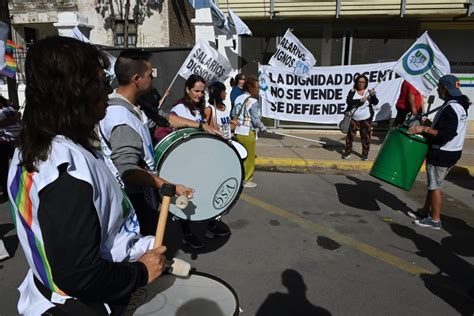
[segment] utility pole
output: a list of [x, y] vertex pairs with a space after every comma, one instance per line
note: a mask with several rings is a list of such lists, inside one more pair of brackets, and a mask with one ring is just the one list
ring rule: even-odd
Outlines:
[[[9, 99], [13, 104], [16, 108], [19, 108], [19, 105], [17, 89], [17, 83], [16, 78], [11, 78], [7, 77], [7, 83], [8, 89]], [[12, 38], [11, 26], [10, 21], [10, 16], [8, 4], [8, 0], [0, 0], [0, 21], [5, 23], [9, 26], [10, 30], [8, 38], [11, 40]]]

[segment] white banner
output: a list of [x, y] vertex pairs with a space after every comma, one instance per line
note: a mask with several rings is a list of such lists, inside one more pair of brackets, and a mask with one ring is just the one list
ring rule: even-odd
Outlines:
[[238, 35], [248, 35], [252, 36], [252, 33], [249, 27], [242, 21], [238, 15], [234, 13], [230, 8], [229, 11], [229, 20], [228, 18], [229, 28], [236, 31], [234, 32]]
[[314, 67], [307, 77], [301, 77], [280, 68], [269, 66], [259, 66], [260, 94], [262, 105], [262, 116], [270, 118], [288, 121], [331, 124], [341, 122], [346, 106], [346, 98], [349, 92], [354, 86], [354, 80], [357, 75], [364, 74], [369, 78], [368, 88], [375, 88], [379, 103], [374, 109], [376, 121], [389, 119], [396, 114], [395, 104], [399, 95], [402, 79], [392, 71], [395, 62], [358, 65], [323, 67]]
[[435, 87], [436, 89], [439, 79], [444, 75], [450, 73], [450, 65], [448, 60], [439, 49], [436, 44], [432, 41], [427, 32], [425, 32], [409, 49], [399, 60], [393, 70], [400, 75], [411, 84], [426, 97]]
[[194, 47], [184, 62], [179, 71], [179, 75], [185, 79], [189, 78], [190, 75], [194, 74], [202, 76], [206, 81], [209, 84], [215, 81], [219, 81], [224, 82], [229, 76], [229, 75], [233, 70], [231, 65], [227, 58], [214, 49], [206, 43], [200, 40]]
[[269, 62], [271, 66], [283, 68], [292, 73], [305, 76], [308, 75], [313, 66], [316, 64], [316, 59], [312, 54], [298, 39], [289, 28], [281, 40], [274, 55], [272, 57]]

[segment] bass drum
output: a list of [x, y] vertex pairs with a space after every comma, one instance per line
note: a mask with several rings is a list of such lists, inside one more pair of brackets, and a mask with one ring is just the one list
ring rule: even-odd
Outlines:
[[185, 209], [176, 208], [174, 197], [169, 210], [175, 217], [184, 220], [199, 222], [217, 218], [228, 212], [237, 200], [243, 188], [244, 170], [240, 156], [236, 149], [226, 140], [220, 137], [209, 134], [197, 129], [185, 128], [174, 132], [168, 135], [155, 146], [155, 155], [157, 163], [156, 169], [158, 176], [173, 183], [182, 184], [195, 190], [193, 197]]
[[137, 290], [132, 296], [124, 314], [126, 315], [154, 315], [177, 316], [231, 316], [239, 314], [239, 307], [238, 298], [234, 290], [226, 283], [218, 278], [208, 274], [195, 272], [184, 278], [171, 275], [164, 275], [160, 277], [154, 282], [144, 287]]

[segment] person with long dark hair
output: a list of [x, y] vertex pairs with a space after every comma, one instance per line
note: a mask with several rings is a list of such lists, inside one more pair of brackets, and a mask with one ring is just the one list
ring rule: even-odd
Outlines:
[[230, 95], [231, 107], [232, 109], [235, 105], [235, 100], [241, 95], [245, 93], [244, 89], [245, 79], [246, 81], [246, 76], [240, 73], [235, 76], [235, 78], [231, 78], [230, 83], [232, 87], [231, 93]]
[[230, 116], [231, 111], [230, 107], [225, 105], [224, 101], [226, 98], [227, 94], [225, 85], [221, 82], [217, 81], [209, 85], [208, 89], [209, 93], [209, 98], [207, 106], [205, 112], [206, 121], [220, 130], [224, 138], [230, 140], [232, 137], [232, 126], [236, 126], [239, 122], [236, 120], [232, 120]]
[[[205, 98], [206, 82], [204, 78], [198, 75], [193, 74], [186, 80], [185, 84], [183, 97], [180, 99], [170, 111], [170, 116], [176, 115], [190, 120], [194, 120], [200, 124], [200, 128], [204, 124], [206, 124], [205, 115]], [[192, 233], [189, 223], [180, 219], [181, 227], [183, 231], [183, 242], [192, 248], [197, 249], [204, 247], [204, 243], [199, 237]], [[216, 236], [223, 237], [230, 235], [230, 229], [220, 220], [212, 220], [207, 223], [206, 238], [212, 238]]]
[[378, 104], [379, 101], [377, 97], [374, 89], [368, 89], [368, 78], [364, 75], [359, 75], [355, 77], [353, 89], [350, 90], [347, 96], [346, 101], [347, 106], [346, 110], [351, 113], [350, 127], [346, 137], [346, 143], [345, 150], [342, 156], [343, 159], [347, 159], [351, 156], [353, 142], [358, 129], [360, 134], [362, 146], [362, 151], [361, 160], [368, 160], [368, 156], [370, 148], [372, 129], [372, 121], [374, 114], [373, 106]]
[[441, 229], [442, 227], [440, 216], [442, 203], [442, 187], [444, 179], [452, 166], [454, 166], [461, 157], [467, 129], [467, 125], [468, 109], [471, 103], [468, 97], [461, 93], [459, 79], [453, 75], [445, 75], [439, 79], [437, 91], [440, 98], [445, 101], [436, 114], [434, 118], [431, 126], [414, 126], [409, 128], [408, 133], [413, 134], [421, 134], [426, 137], [430, 145], [426, 159], [427, 187], [427, 191], [424, 206], [416, 212], [411, 212], [407, 215], [414, 218], [419, 218], [414, 222], [418, 226], [435, 229]]
[[18, 236], [30, 269], [20, 288], [19, 314], [26, 315], [121, 315], [132, 293], [139, 287], [152, 282], [163, 273], [165, 262], [165, 246], [152, 250], [154, 237], [141, 235], [134, 208], [103, 160], [94, 126], [105, 116], [110, 88], [110, 81], [103, 71], [109, 67], [109, 59], [94, 46], [68, 37], [51, 37], [36, 42], [28, 50], [25, 63], [26, 87], [26, 106], [22, 120], [18, 148], [15, 152], [9, 171], [8, 186], [11, 205]]

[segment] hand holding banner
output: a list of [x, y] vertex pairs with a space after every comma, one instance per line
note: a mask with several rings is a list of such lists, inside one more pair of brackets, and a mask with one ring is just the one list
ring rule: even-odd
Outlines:
[[292, 32], [288, 29], [278, 46], [276, 51], [268, 63], [275, 67], [279, 67], [298, 75], [307, 76], [312, 68], [316, 63], [316, 59], [312, 54], [298, 39]]

